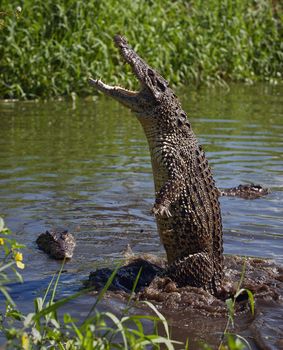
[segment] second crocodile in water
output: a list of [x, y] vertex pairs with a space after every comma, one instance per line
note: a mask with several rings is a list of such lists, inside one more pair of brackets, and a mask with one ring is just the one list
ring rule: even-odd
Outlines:
[[128, 44], [124, 37], [116, 34], [114, 41], [124, 59], [132, 68], [133, 72], [140, 82], [141, 88], [139, 92], [131, 91], [118, 86], [110, 86], [99, 80], [89, 79], [90, 83], [99, 90], [117, 100], [135, 113], [143, 128], [148, 141], [150, 151], [156, 195], [155, 203], [152, 210], [156, 218], [159, 234], [167, 254], [168, 264], [166, 274], [174, 280], [179, 286], [186, 285], [201, 287], [213, 293], [217, 293], [222, 281], [223, 273], [223, 248], [221, 215], [219, 201], [219, 192], [216, 186], [204, 152], [197, 140], [187, 116], [178, 99], [164, 78], [144, 61], [137, 54]]

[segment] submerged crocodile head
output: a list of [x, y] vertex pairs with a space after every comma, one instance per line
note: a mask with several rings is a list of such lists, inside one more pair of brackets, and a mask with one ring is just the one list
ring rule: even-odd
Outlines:
[[139, 81], [141, 86], [140, 91], [133, 91], [117, 86], [111, 86], [104, 83], [100, 80], [89, 78], [89, 83], [99, 90], [115, 99], [138, 114], [146, 114], [161, 103], [165, 99], [171, 100], [176, 98], [172, 90], [168, 86], [168, 82], [158, 73], [148, 65], [145, 61], [141, 59], [129, 45], [124, 37], [117, 34], [114, 38], [114, 42], [119, 49], [121, 55], [124, 59], [131, 67], [133, 72]]

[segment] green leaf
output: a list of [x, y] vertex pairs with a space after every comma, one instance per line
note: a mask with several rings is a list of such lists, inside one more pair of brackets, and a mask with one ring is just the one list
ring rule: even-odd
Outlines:
[[246, 348], [246, 346], [249, 350], [253, 350], [252, 349], [248, 341], [243, 337], [237, 334], [230, 333], [226, 333], [227, 342], [229, 347], [229, 350], [242, 350]]
[[41, 311], [43, 307], [43, 299], [40, 297], [36, 298], [35, 298], [34, 302], [35, 308], [35, 312], [37, 313]]
[[71, 300], [75, 299], [84, 294], [88, 294], [91, 289], [85, 289], [65, 298], [59, 300], [48, 306], [44, 308], [39, 312], [34, 315], [34, 320], [38, 320], [42, 317], [47, 315], [55, 311], [56, 311], [65, 304]]
[[125, 332], [125, 328], [123, 326], [122, 322], [113, 314], [109, 312], [106, 312], [105, 315], [111, 319], [118, 329], [122, 337], [124, 345], [123, 349], [127, 350], [128, 349], [128, 345], [127, 338]]
[[83, 323], [84, 324], [90, 316], [93, 311], [96, 307], [97, 305], [102, 299], [104, 295], [112, 283], [112, 282], [115, 277], [120, 266], [121, 265], [117, 265], [115, 269], [113, 271], [102, 290], [100, 292], [96, 300], [96, 301], [91, 308], [85, 319]]
[[13, 267], [12, 268], [13, 271], [20, 283], [23, 283], [23, 278], [21, 274], [18, 270]]
[[65, 264], [65, 257], [62, 263], [61, 267], [58, 273], [58, 275], [55, 282], [52, 293], [50, 300], [50, 303], [53, 303], [55, 296], [59, 281], [60, 278], [62, 273], [63, 268]]
[[4, 221], [2, 217], [0, 217], [0, 233], [4, 230], [5, 226]]
[[255, 301], [253, 294], [249, 289], [243, 288], [239, 290], [235, 295], [235, 300], [240, 294], [245, 293], [249, 294], [248, 295], [249, 302], [252, 315], [254, 315]]
[[6, 264], [1, 267], [0, 268], [0, 272], [1, 272], [14, 265], [15, 263], [15, 261], [12, 261]]
[[63, 319], [65, 324], [74, 322], [74, 320], [70, 314], [69, 313], [65, 313], [63, 316]]
[[14, 302], [10, 296], [6, 288], [1, 286], [0, 287], [0, 292], [2, 292], [2, 293], [5, 297], [8, 302], [9, 303], [14, 307], [16, 306]]
[[34, 313], [30, 313], [25, 317], [24, 321], [24, 325], [26, 329], [27, 328], [32, 324], [33, 324], [33, 318], [35, 314]]
[[144, 303], [148, 306], [155, 312], [159, 319], [162, 323], [167, 337], [169, 339], [170, 336], [169, 331], [169, 327], [166, 319], [165, 318], [157, 309], [153, 304], [147, 301], [143, 301], [143, 303]]
[[20, 321], [24, 318], [23, 314], [19, 311], [15, 309], [11, 309], [10, 311], [10, 309], [6, 311], [5, 316], [6, 317], [8, 318], [9, 317], [13, 318], [18, 321]]
[[235, 308], [234, 310], [235, 305], [235, 301], [233, 299], [229, 298], [230, 299], [226, 299], [225, 302], [227, 306], [228, 310], [228, 319], [226, 328], [228, 328], [229, 323], [230, 321], [233, 328], [234, 326], [234, 318]]

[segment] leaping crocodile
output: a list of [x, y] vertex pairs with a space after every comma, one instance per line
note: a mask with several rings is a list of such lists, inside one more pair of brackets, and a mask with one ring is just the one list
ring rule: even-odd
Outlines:
[[219, 191], [216, 187], [206, 156], [193, 131], [186, 114], [176, 96], [165, 79], [145, 62], [128, 44], [124, 36], [116, 35], [114, 41], [124, 59], [131, 67], [141, 86], [140, 92], [131, 91], [121, 87], [108, 85], [99, 80], [89, 79], [90, 84], [100, 91], [112, 97], [130, 109], [135, 113], [143, 128], [149, 144], [156, 195], [155, 202], [152, 211], [156, 218], [159, 234], [165, 249], [169, 266], [165, 273], [180, 285], [189, 285], [204, 288], [212, 293], [216, 294], [221, 285], [223, 274], [223, 253], [222, 224], [219, 200]]

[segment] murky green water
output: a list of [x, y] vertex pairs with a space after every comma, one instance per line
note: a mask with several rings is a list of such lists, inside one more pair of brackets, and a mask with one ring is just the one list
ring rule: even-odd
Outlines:
[[[149, 214], [154, 198], [153, 184], [148, 149], [142, 130], [134, 116], [130, 112], [109, 99], [101, 96], [94, 102], [79, 101], [75, 104], [63, 102], [14, 102], [0, 103], [0, 215], [4, 217], [6, 223], [15, 233], [18, 240], [26, 244], [24, 277], [27, 282], [24, 287], [15, 287], [14, 296], [22, 306], [28, 308], [25, 301], [41, 291], [45, 284], [41, 281], [59, 268], [58, 262], [51, 260], [36, 248], [35, 241], [38, 234], [52, 227], [67, 227], [75, 236], [78, 242], [74, 257], [66, 267], [69, 272], [62, 281], [62, 293], [68, 293], [80, 286], [80, 280], [98, 266], [112, 265], [122, 256], [122, 252], [129, 243], [134, 252], [164, 255], [156, 229], [154, 218]], [[269, 187], [273, 193], [256, 201], [233, 198], [221, 198], [224, 229], [225, 253], [273, 258], [280, 264], [283, 260], [283, 87], [234, 85], [229, 91], [208, 89], [199, 91], [182, 90], [181, 95], [184, 109], [188, 112], [194, 130], [205, 149], [219, 187], [229, 187], [251, 182]], [[78, 300], [73, 307], [83, 310]]]

